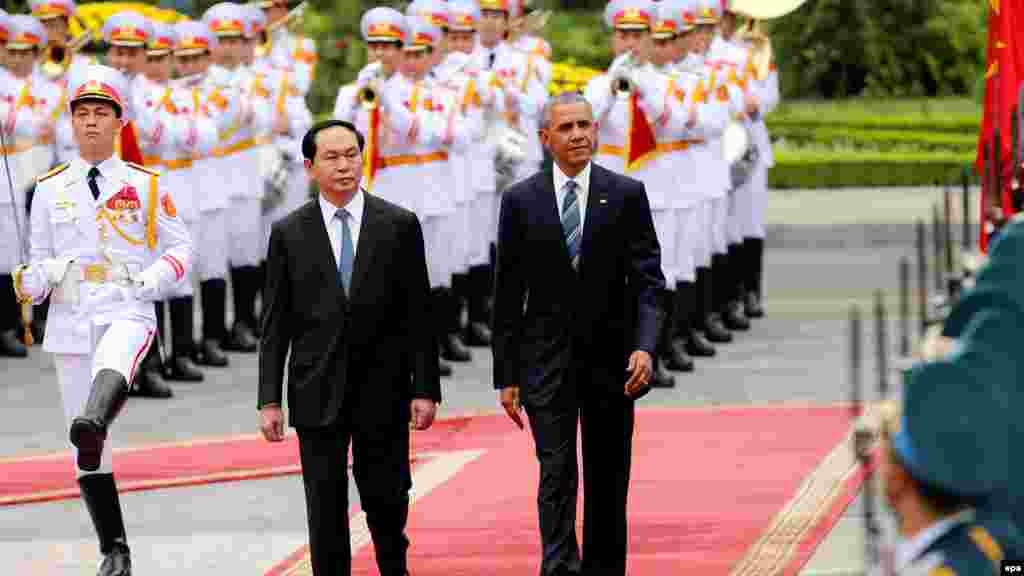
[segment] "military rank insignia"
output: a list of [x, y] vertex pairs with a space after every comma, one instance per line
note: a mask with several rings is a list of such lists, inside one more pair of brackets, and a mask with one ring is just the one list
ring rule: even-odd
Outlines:
[[161, 200], [161, 204], [164, 211], [167, 216], [171, 218], [175, 218], [177, 214], [176, 208], [170, 195], [165, 193]]

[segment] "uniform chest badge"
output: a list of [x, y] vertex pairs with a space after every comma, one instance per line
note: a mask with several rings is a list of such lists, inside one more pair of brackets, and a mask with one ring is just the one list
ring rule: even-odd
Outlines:
[[128, 211], [136, 211], [141, 209], [141, 203], [135, 187], [126, 184], [121, 190], [107, 201], [106, 205], [107, 209], [117, 212]]

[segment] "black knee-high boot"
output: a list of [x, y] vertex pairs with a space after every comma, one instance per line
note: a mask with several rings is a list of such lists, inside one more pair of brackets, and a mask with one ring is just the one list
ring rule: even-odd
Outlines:
[[193, 360], [201, 366], [220, 367], [227, 367], [229, 362], [218, 345], [225, 337], [226, 282], [222, 279], [213, 279], [200, 282], [200, 295], [202, 311], [202, 337], [200, 345], [195, 352]]
[[687, 353], [682, 341], [677, 340], [674, 336], [679, 320], [680, 310], [675, 306], [676, 302], [675, 292], [665, 289], [661, 294], [661, 307], [664, 312], [664, 320], [658, 341], [658, 355], [667, 370], [691, 373], [694, 369], [694, 363]]
[[760, 318], [764, 316], [762, 301], [763, 260], [764, 248], [764, 239], [758, 238], [745, 238], [743, 242], [744, 266], [746, 277], [745, 285], [746, 289], [745, 297], [743, 302], [746, 315], [751, 318]]
[[695, 357], [714, 357], [716, 350], [694, 327], [696, 317], [698, 313], [696, 284], [692, 282], [677, 282], [674, 297], [673, 334], [674, 342], [680, 343], [689, 355]]
[[453, 321], [458, 304], [450, 289], [442, 287], [434, 290], [435, 317], [440, 345], [441, 358], [450, 362], [471, 362], [471, 354], [458, 337], [457, 332], [458, 327]]
[[88, 399], [83, 412], [72, 420], [69, 435], [70, 441], [77, 449], [77, 467], [88, 472], [96, 471], [100, 465], [101, 456], [108, 429], [126, 402], [128, 394], [128, 384], [123, 374], [109, 369], [101, 369], [94, 378]]
[[42, 343], [45, 336], [45, 329], [48, 316], [50, 300], [48, 296], [43, 302], [37, 305], [33, 306], [31, 332], [36, 343]]
[[[742, 273], [743, 263], [741, 257], [740, 244], [733, 244], [728, 246], [728, 253], [721, 256], [717, 264], [721, 266], [722, 282], [718, 282], [718, 295], [720, 299], [718, 309], [725, 325], [729, 330], [740, 331], [746, 331], [750, 329], [750, 322], [743, 314], [740, 296], [742, 290], [743, 278]], [[716, 274], [720, 273], [716, 270]]]
[[203, 374], [196, 368], [191, 359], [195, 352], [194, 338], [193, 297], [184, 297], [174, 298], [169, 301], [171, 330], [173, 336], [172, 353], [166, 370], [168, 379], [181, 381], [198, 382], [203, 380]]
[[469, 346], [464, 337], [465, 331], [463, 321], [463, 313], [467, 310], [469, 302], [471, 298], [471, 287], [468, 273], [453, 273], [451, 281], [451, 296], [452, 300], [449, 304], [452, 317], [449, 319], [450, 329], [454, 329], [457, 336], [464, 346]]
[[250, 353], [256, 352], [258, 348], [258, 343], [247, 324], [249, 313], [246, 312], [246, 306], [249, 301], [249, 291], [251, 284], [251, 276], [248, 272], [248, 267], [236, 267], [230, 269], [232, 285], [232, 291], [235, 316], [234, 322], [231, 330], [222, 342], [222, 348], [227, 351]]
[[728, 343], [732, 341], [732, 335], [722, 324], [721, 319], [715, 308], [713, 277], [712, 269], [700, 266], [697, 270], [697, 298], [699, 313], [694, 315], [695, 326], [702, 331], [708, 340], [713, 343]]
[[485, 347], [491, 345], [491, 334], [488, 324], [488, 300], [490, 289], [490, 268], [486, 265], [471, 267], [469, 271], [469, 287], [468, 320], [464, 334], [464, 340], [467, 345]]
[[20, 306], [15, 295], [13, 279], [12, 275], [0, 275], [0, 356], [7, 357], [25, 357], [29, 354], [26, 345], [19, 339], [20, 315]]
[[100, 551], [104, 558], [96, 576], [131, 576], [130, 550], [128, 546], [122, 512], [116, 485], [112, 474], [89, 474], [81, 477], [78, 481], [82, 497], [93, 523], [99, 541]]

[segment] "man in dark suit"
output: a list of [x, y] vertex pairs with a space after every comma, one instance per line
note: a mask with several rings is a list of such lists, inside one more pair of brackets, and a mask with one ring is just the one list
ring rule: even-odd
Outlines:
[[353, 448], [353, 472], [375, 548], [378, 567], [382, 576], [405, 576], [408, 541], [405, 534], [411, 484], [409, 457], [409, 421], [420, 431], [431, 426], [440, 397], [437, 343], [430, 326], [429, 289], [422, 234], [418, 219], [410, 212], [360, 190], [363, 138], [352, 124], [333, 120], [314, 125], [302, 142], [307, 172], [320, 188], [318, 197], [273, 225], [269, 243], [260, 358], [259, 407], [262, 433], [271, 442], [283, 440], [282, 383], [288, 351], [288, 400], [290, 423], [297, 430], [306, 498], [313, 574], [321, 576], [351, 573], [351, 558], [347, 492], [347, 455], [350, 440]]
[[[499, 220], [493, 320], [494, 380], [502, 405], [521, 429], [520, 401], [529, 418], [540, 465], [539, 514], [543, 553], [541, 575], [624, 575], [627, 543], [626, 507], [630, 470], [635, 399], [649, 389], [659, 325], [658, 294], [665, 284], [660, 265], [660, 250], [643, 184], [590, 163], [597, 137], [592, 110], [583, 96], [568, 94], [552, 98], [545, 107], [540, 137], [555, 159], [552, 167], [511, 187], [503, 195]], [[578, 482], [576, 440], [578, 422], [582, 431], [583, 477], [585, 497], [582, 562], [575, 533]]]

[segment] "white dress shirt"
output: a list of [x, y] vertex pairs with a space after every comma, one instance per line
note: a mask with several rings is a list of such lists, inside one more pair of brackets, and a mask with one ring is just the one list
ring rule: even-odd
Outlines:
[[336, 215], [337, 211], [341, 208], [348, 209], [348, 222], [353, 251], [353, 259], [357, 253], [361, 226], [363, 220], [365, 203], [364, 193], [360, 188], [345, 206], [337, 206], [326, 199], [322, 193], [318, 195], [319, 202], [325, 227], [327, 231], [335, 261], [335, 267], [339, 266], [341, 254], [341, 240], [342, 226]]
[[591, 170], [591, 163], [588, 162], [586, 166], [573, 178], [568, 178], [556, 163], [552, 163], [553, 169], [553, 173], [554, 187], [559, 220], [562, 218], [562, 211], [565, 201], [567, 191], [565, 187], [567, 182], [572, 179], [577, 184], [576, 189], [577, 201], [580, 212], [580, 233], [582, 238], [585, 221]]
[[96, 179], [97, 186], [100, 192], [99, 197], [94, 201], [99, 204], [106, 194], [106, 189], [115, 184], [111, 178], [119, 168], [119, 160], [112, 156], [96, 165], [89, 164], [79, 157], [71, 167], [81, 170], [82, 177], [81, 182], [88, 186], [88, 172], [94, 167], [99, 171], [99, 175]]

